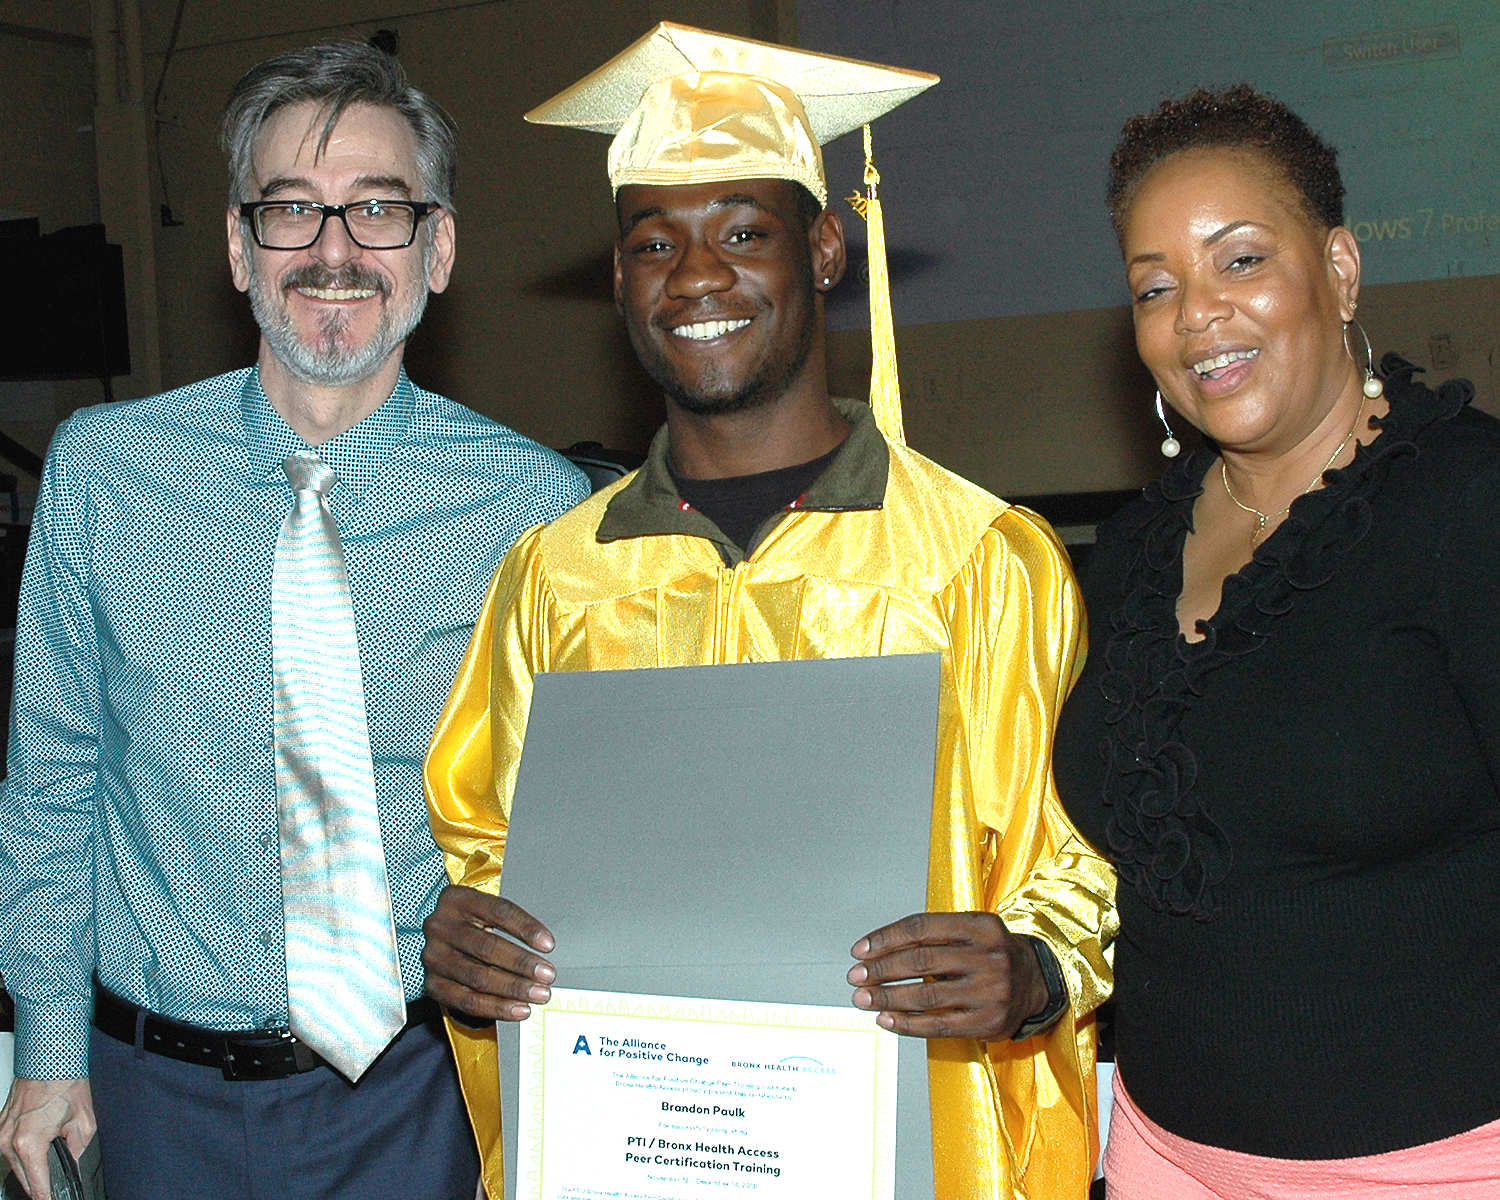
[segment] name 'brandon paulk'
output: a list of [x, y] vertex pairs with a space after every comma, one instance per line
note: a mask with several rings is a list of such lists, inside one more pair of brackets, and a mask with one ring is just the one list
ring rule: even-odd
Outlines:
[[664, 1112], [670, 1112], [738, 1118], [744, 1118], [747, 1114], [743, 1107], [731, 1109], [722, 1108], [716, 1105], [707, 1107], [694, 1105], [681, 1105], [663, 1101], [661, 1105]]

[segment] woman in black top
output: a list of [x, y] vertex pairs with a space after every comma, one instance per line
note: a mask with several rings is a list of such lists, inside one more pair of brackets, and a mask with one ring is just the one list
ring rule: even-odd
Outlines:
[[1117, 1101], [1105, 1171], [1120, 1200], [1347, 1195], [1500, 1196], [1500, 422], [1469, 407], [1472, 385], [1456, 380], [1431, 391], [1393, 354], [1375, 377], [1355, 314], [1361, 256], [1344, 220], [1335, 153], [1280, 103], [1243, 87], [1176, 100], [1128, 123], [1112, 162], [1109, 198], [1133, 299], [1138, 349], [1168, 404], [1210, 440], [1102, 528], [1083, 587], [1090, 617], [1090, 659], [1062, 715], [1054, 756], [1058, 786], [1073, 822], [1119, 865], [1122, 932], [1117, 945]]

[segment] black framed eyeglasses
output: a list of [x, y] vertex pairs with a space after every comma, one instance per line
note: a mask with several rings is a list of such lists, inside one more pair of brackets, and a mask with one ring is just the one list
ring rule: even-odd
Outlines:
[[286, 250], [306, 249], [316, 243], [330, 217], [342, 220], [351, 241], [362, 248], [376, 250], [405, 248], [414, 241], [419, 221], [430, 213], [442, 209], [437, 203], [400, 200], [373, 200], [343, 205], [326, 205], [309, 201], [288, 201], [273, 200], [241, 203], [240, 215], [249, 222], [255, 242], [263, 249]]

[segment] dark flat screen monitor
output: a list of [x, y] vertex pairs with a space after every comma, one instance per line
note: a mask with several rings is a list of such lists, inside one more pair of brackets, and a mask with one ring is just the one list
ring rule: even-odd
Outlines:
[[0, 229], [0, 381], [94, 378], [103, 379], [131, 373], [121, 246], [106, 243], [103, 225], [78, 226], [40, 237], [33, 222], [2, 223], [23, 228]]

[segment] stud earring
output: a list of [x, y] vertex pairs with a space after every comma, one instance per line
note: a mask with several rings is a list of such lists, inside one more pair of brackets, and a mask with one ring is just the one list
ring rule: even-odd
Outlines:
[[824, 277], [822, 283], [826, 287], [831, 285], [831, 277]]
[[[1361, 323], [1352, 318], [1344, 326], [1344, 341], [1346, 352], [1364, 376], [1362, 391], [1367, 399], [1378, 399], [1383, 393], [1383, 382], [1375, 373], [1373, 365], [1373, 352], [1368, 336]], [[1366, 354], [1366, 364], [1360, 369], [1357, 359], [1349, 346], [1348, 333], [1351, 324], [1357, 329], [1364, 343]]]
[[1163, 400], [1160, 391], [1157, 389], [1155, 396], [1155, 407], [1156, 413], [1167, 433], [1166, 439], [1161, 443], [1160, 450], [1161, 454], [1168, 458], [1175, 458], [1180, 453], [1181, 445], [1173, 433], [1165, 415]]

